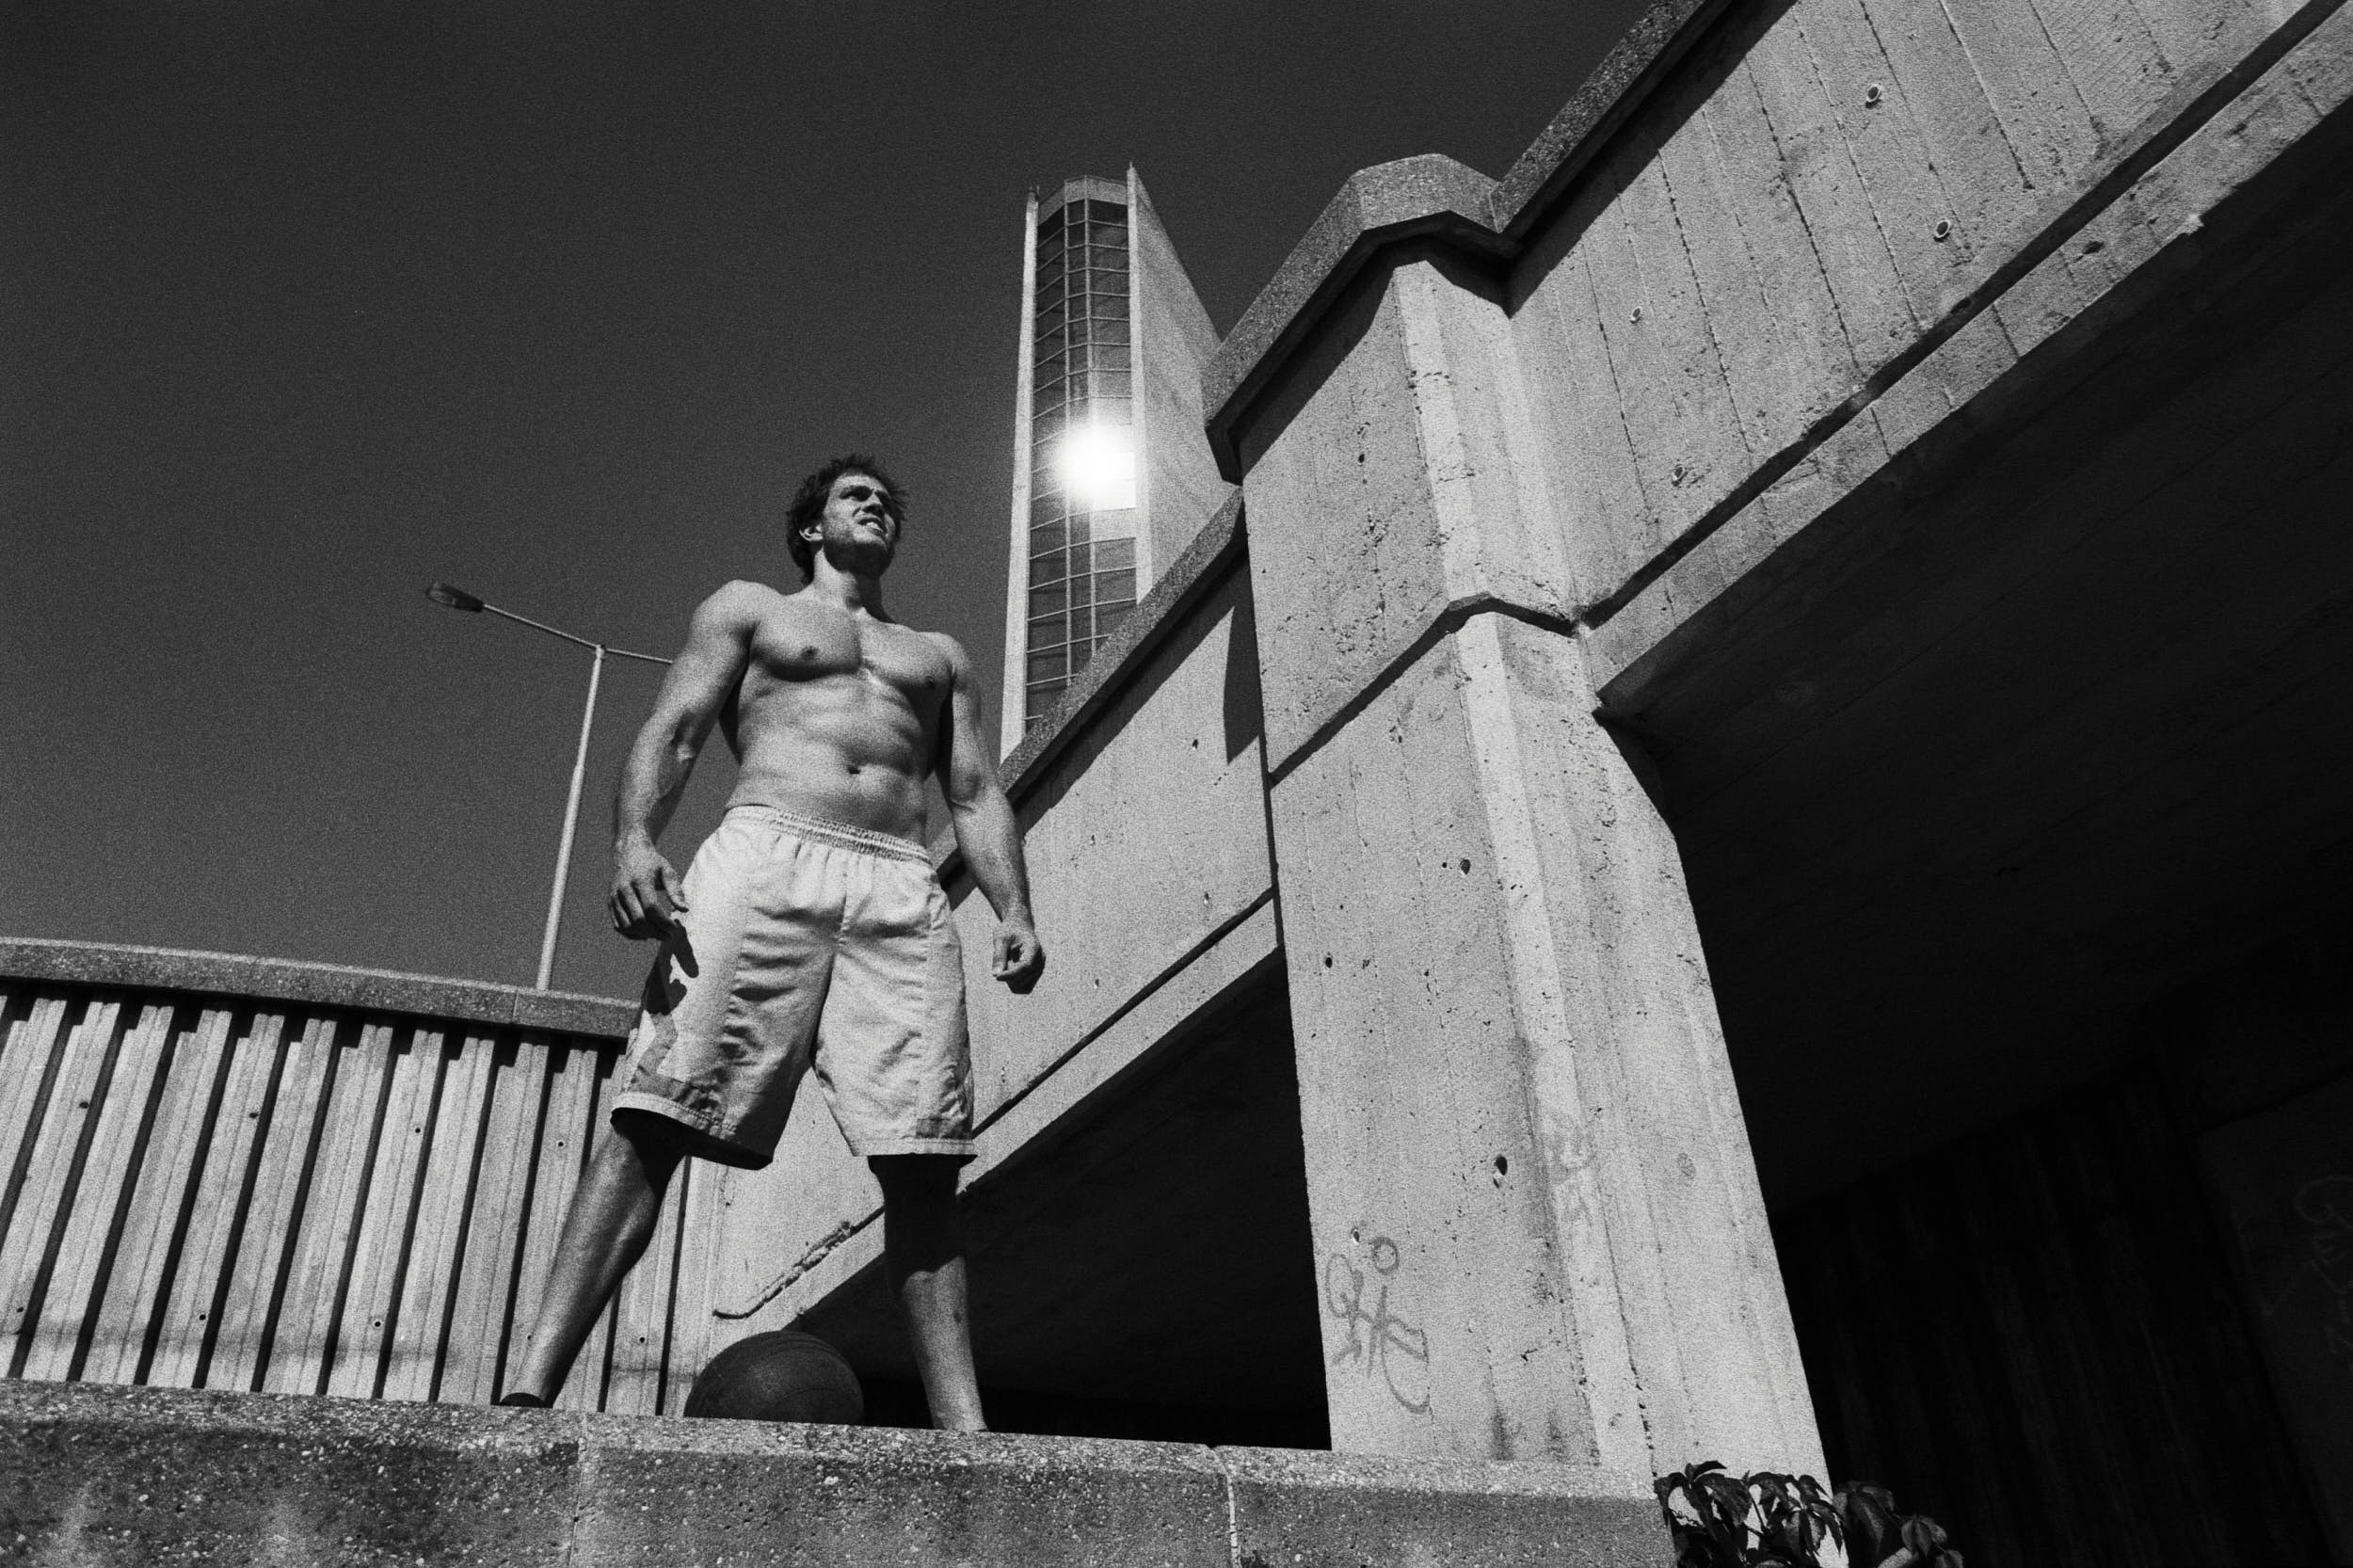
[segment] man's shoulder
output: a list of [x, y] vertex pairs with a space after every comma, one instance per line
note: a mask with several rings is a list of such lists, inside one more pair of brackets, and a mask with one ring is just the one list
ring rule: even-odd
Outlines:
[[768, 584], [749, 580], [729, 580], [707, 597], [698, 608], [697, 616], [737, 624], [754, 624], [779, 615], [792, 613], [792, 598]]
[[968, 662], [965, 649], [955, 637], [944, 632], [927, 631], [910, 627], [906, 629], [946, 657], [952, 665], [961, 670]]
[[770, 584], [753, 580], [734, 579], [727, 582], [710, 595], [707, 602], [728, 602], [773, 606], [788, 602], [791, 597]]

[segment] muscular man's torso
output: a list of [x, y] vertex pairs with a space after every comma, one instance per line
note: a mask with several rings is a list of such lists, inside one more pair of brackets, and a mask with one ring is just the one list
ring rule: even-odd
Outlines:
[[808, 596], [764, 591], [737, 692], [720, 720], [741, 767], [729, 805], [758, 804], [920, 842], [925, 822], [924, 776], [933, 764], [954, 674], [943, 638], [887, 621], [849, 614]]

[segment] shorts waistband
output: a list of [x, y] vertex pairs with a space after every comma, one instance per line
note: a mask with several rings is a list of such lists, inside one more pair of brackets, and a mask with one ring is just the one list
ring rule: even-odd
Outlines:
[[929, 850], [913, 840], [829, 821], [808, 817], [764, 805], [744, 804], [729, 807], [725, 814], [728, 819], [741, 815], [775, 824], [806, 840], [856, 852], [931, 866]]

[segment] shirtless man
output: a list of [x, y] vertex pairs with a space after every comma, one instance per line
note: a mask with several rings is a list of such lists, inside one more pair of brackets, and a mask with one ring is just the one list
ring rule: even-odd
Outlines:
[[[686, 1154], [753, 1168], [768, 1163], [800, 1080], [812, 1066], [852, 1150], [868, 1160], [883, 1192], [886, 1266], [905, 1320], [936, 1426], [966, 1431], [984, 1427], [969, 1343], [955, 1172], [971, 1154], [971, 1092], [957, 931], [921, 844], [926, 772], [938, 775], [966, 861], [998, 915], [991, 972], [1018, 994], [1028, 992], [1043, 968], [1015, 818], [980, 739], [969, 661], [952, 637], [905, 629], [884, 611], [879, 583], [898, 546], [904, 519], [891, 484], [871, 457], [839, 458], [804, 482], [790, 509], [788, 548], [808, 582], [792, 595], [741, 580], [723, 586], [696, 611], [688, 639], [626, 761], [616, 801], [612, 920], [624, 936], [662, 938], [622, 1092], [570, 1206], [528, 1349], [501, 1403], [549, 1403], [599, 1314], [649, 1240], [669, 1176]], [[722, 725], [741, 768], [727, 813], [682, 881], [655, 846], [714, 720]]]

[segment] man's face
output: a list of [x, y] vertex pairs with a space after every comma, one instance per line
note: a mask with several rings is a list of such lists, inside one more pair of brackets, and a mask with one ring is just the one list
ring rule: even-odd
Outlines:
[[832, 484], [814, 542], [820, 551], [842, 565], [877, 570], [889, 563], [898, 541], [900, 527], [897, 504], [886, 488], [874, 477], [853, 471], [840, 475]]

